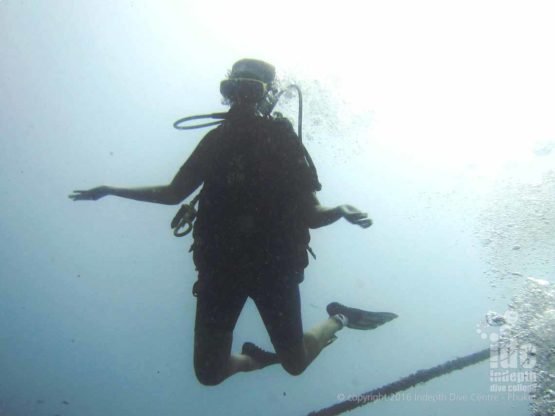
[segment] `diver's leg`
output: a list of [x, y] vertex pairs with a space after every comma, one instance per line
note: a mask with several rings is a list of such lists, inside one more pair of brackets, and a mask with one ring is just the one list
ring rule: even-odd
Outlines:
[[333, 318], [329, 318], [307, 331], [303, 335], [302, 342], [291, 346], [285, 347], [275, 346], [278, 355], [283, 366], [290, 374], [295, 375], [301, 374], [314, 360], [326, 346], [335, 340], [335, 333], [341, 329], [343, 325]]
[[207, 385], [217, 385], [235, 373], [255, 370], [261, 368], [261, 364], [244, 354], [232, 355], [231, 350], [234, 328], [247, 297], [246, 293], [237, 282], [236, 276], [225, 276], [215, 273], [202, 273], [199, 279], [197, 305], [195, 325], [194, 358], [195, 373], [201, 383]]
[[232, 334], [231, 332], [207, 328], [196, 328], [195, 333], [195, 339], [194, 364], [196, 376], [200, 383], [210, 386], [219, 384], [229, 377], [239, 372], [246, 372], [255, 370], [261, 368], [260, 364], [252, 358], [246, 355], [240, 354], [231, 354]]
[[330, 317], [316, 325], [304, 333], [303, 339], [303, 343], [307, 353], [307, 357], [310, 362], [315, 359], [322, 350], [336, 339], [335, 333], [342, 329], [343, 325], [340, 320], [339, 320], [334, 317]]
[[287, 372], [294, 375], [301, 374], [318, 355], [324, 347], [330, 344], [335, 338], [335, 333], [344, 326], [339, 319], [329, 318], [304, 333], [302, 327], [300, 294], [299, 289], [299, 284], [295, 279], [288, 280], [278, 276], [272, 280], [267, 278], [265, 283], [260, 285], [261, 290], [257, 290], [251, 294], [267, 329], [276, 352], [278, 360], [272, 361], [264, 358], [270, 364], [279, 361]]

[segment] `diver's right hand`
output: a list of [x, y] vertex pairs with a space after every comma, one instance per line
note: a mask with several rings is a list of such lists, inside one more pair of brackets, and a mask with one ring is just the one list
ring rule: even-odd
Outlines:
[[75, 201], [84, 200], [97, 200], [101, 198], [111, 194], [111, 188], [107, 186], [100, 186], [87, 190], [77, 190], [73, 191], [73, 193], [69, 195], [69, 198]]
[[350, 205], [343, 205], [339, 207], [341, 211], [344, 218], [351, 223], [359, 226], [363, 228], [368, 228], [373, 224], [372, 220], [369, 218], [367, 213], [362, 212], [356, 208]]

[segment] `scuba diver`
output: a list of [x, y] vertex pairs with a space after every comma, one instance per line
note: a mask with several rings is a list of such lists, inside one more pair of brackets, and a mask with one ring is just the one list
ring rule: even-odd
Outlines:
[[[220, 83], [220, 91], [230, 108], [227, 113], [184, 118], [175, 123], [206, 117], [219, 118], [218, 126], [207, 133], [168, 185], [138, 188], [118, 188], [102, 186], [87, 190], [76, 190], [69, 197], [74, 200], [97, 200], [109, 195], [141, 201], [165, 204], [179, 204], [202, 186], [192, 205], [198, 201], [198, 210], [193, 229], [193, 260], [199, 275], [192, 292], [197, 296], [194, 343], [194, 369], [199, 382], [205, 385], [216, 385], [236, 373], [257, 370], [278, 362], [291, 375], [301, 374], [324, 348], [336, 339], [335, 333], [345, 327], [357, 329], [373, 329], [397, 317], [394, 313], [365, 311], [333, 302], [327, 306], [328, 318], [304, 333], [302, 324], [299, 285], [303, 279], [308, 260], [310, 229], [328, 225], [342, 218], [364, 229], [373, 224], [366, 214], [347, 204], [329, 208], [321, 206], [315, 194], [321, 188], [314, 165], [291, 123], [284, 117], [270, 114], [279, 97], [275, 79], [275, 67], [265, 62], [252, 59], [242, 59], [234, 64], [227, 78]], [[240, 354], [231, 354], [233, 332], [242, 308], [249, 297], [254, 300], [276, 352], [268, 352], [249, 342], [244, 343]]]

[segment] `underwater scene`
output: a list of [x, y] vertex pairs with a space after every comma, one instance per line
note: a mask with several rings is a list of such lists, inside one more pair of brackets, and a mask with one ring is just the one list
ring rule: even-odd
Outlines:
[[553, 50], [555, 5], [547, 1], [389, 1], [307, 2], [141, 1], [0, 0], [0, 416], [354, 415], [555, 416], [555, 56]]

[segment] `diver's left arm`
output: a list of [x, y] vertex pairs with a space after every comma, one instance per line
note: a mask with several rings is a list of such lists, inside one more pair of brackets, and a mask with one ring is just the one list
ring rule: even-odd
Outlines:
[[75, 201], [84, 200], [97, 200], [106, 196], [115, 196], [140, 201], [170, 205], [174, 205], [179, 203], [185, 199], [191, 194], [203, 183], [206, 166], [210, 159], [211, 139], [207, 139], [210, 133], [199, 144], [169, 184], [157, 186], [130, 188], [120, 188], [108, 186], [101, 186], [86, 190], [76, 190], [68, 197]]
[[367, 214], [350, 205], [345, 204], [334, 207], [326, 207], [322, 206], [315, 195], [311, 194], [310, 202], [308, 203], [307, 212], [307, 217], [309, 228], [318, 228], [332, 224], [342, 218], [344, 218], [351, 223], [366, 229], [372, 225], [372, 221]]
[[174, 205], [179, 203], [189, 196], [197, 188], [202, 184], [202, 177], [186, 163], [178, 172], [170, 184], [157, 186], [130, 188], [119, 188], [108, 186], [101, 186], [93, 188], [89, 190], [76, 190], [69, 197], [75, 201], [82, 200], [96, 200], [110, 195], [140, 201], [170, 205]]
[[106, 196], [115, 196], [138, 201], [156, 203], [170, 205], [174, 205], [179, 203], [192, 193], [201, 183], [192, 183], [188, 180], [186, 186], [178, 187], [174, 185], [175, 179], [170, 185], [164, 185], [147, 187], [127, 188], [119, 188], [108, 186], [101, 186], [93, 188], [89, 190], [77, 190], [69, 197], [75, 201], [82, 200], [97, 200]]

